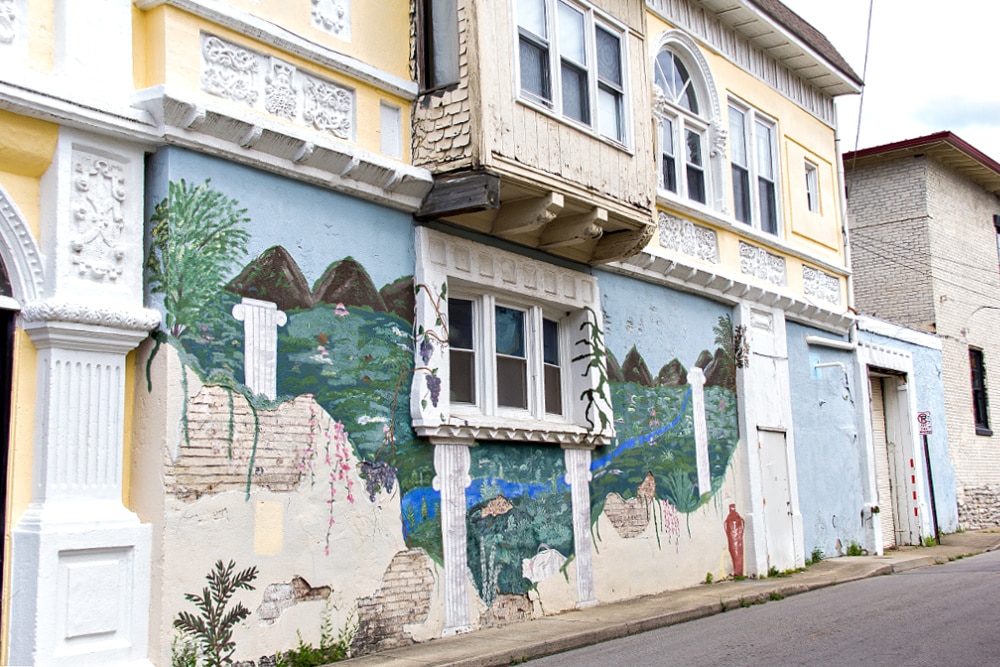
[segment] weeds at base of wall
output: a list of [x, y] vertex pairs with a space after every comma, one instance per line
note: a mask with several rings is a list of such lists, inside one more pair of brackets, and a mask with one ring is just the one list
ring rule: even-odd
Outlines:
[[330, 617], [329, 603], [321, 614], [321, 635], [319, 647], [314, 647], [311, 643], [303, 641], [301, 633], [297, 633], [299, 642], [297, 648], [277, 654], [276, 667], [316, 667], [350, 658], [350, 648], [359, 627], [359, 622], [356, 615], [352, 614], [343, 627], [339, 631], [335, 638]]
[[867, 551], [858, 543], [854, 541], [849, 543], [845, 552], [845, 556], [854, 557], [867, 555]]
[[807, 559], [805, 564], [807, 567], [818, 563], [823, 560], [824, 554], [822, 550], [817, 547], [812, 550], [811, 554], [809, 559]]
[[707, 572], [705, 578], [704, 583], [707, 584], [712, 584], [714, 581], [714, 576], [711, 572]]
[[922, 545], [925, 547], [933, 547], [939, 544], [938, 540], [933, 536], [926, 536], [923, 538]]

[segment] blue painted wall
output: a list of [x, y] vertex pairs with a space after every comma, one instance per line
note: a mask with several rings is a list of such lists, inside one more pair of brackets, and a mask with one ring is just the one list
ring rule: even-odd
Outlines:
[[[827, 557], [841, 554], [852, 541], [864, 545], [864, 532], [861, 520], [863, 500], [864, 461], [862, 447], [858, 434], [859, 422], [853, 353], [820, 346], [808, 346], [805, 340], [810, 334], [835, 339], [833, 334], [788, 321], [787, 335], [797, 479], [806, 558], [817, 548]], [[847, 373], [837, 366], [815, 369], [815, 365], [830, 362], [842, 363]]]

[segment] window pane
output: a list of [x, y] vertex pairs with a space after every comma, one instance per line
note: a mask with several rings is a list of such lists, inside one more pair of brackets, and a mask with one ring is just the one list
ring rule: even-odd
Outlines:
[[562, 77], [563, 114], [578, 121], [589, 124], [590, 119], [588, 99], [587, 80], [585, 72], [563, 61], [561, 73]]
[[476, 403], [475, 357], [474, 352], [458, 350], [453, 348], [450, 351], [450, 390], [449, 395], [452, 403]]
[[546, 101], [551, 100], [549, 80], [548, 52], [522, 36], [520, 40], [520, 64], [521, 86], [522, 90]]
[[455, 83], [459, 80], [459, 61], [458, 56], [459, 42], [456, 0], [426, 0], [425, 11], [429, 14], [427, 18], [425, 52], [427, 73], [425, 84], [429, 87], [437, 87]]
[[560, 55], [575, 60], [578, 64], [586, 65], [586, 52], [584, 34], [584, 15], [574, 8], [560, 2], [558, 8], [559, 29], [557, 38]]
[[751, 220], [751, 209], [749, 172], [745, 169], [733, 163], [732, 168], [733, 191], [734, 201], [734, 214], [737, 220], [744, 223], [750, 224]]
[[687, 162], [694, 165], [703, 166], [702, 146], [701, 135], [693, 130], [686, 130]]
[[698, 115], [698, 102], [694, 91], [690, 85], [690, 77], [683, 63], [670, 51], [664, 51], [657, 55], [655, 70], [655, 83], [664, 93], [669, 101], [691, 111], [691, 112]]
[[729, 106], [729, 127], [731, 158], [731, 162], [745, 168], [749, 167], [747, 159], [747, 151], [745, 131], [745, 116], [742, 111], [734, 107]]
[[664, 154], [662, 165], [662, 171], [663, 187], [668, 190], [675, 193], [678, 193], [677, 182], [677, 172], [675, 159]]
[[543, 38], [548, 37], [545, 22], [545, 0], [518, 0], [517, 4], [518, 8], [518, 25], [532, 32], [536, 35]]
[[775, 183], [762, 179], [758, 179], [759, 185], [759, 200], [761, 223], [761, 230], [771, 234], [777, 234], [776, 195]]
[[757, 162], [758, 175], [769, 180], [774, 180], [772, 148], [772, 128], [757, 120], [755, 123]]
[[624, 141], [623, 121], [622, 117], [623, 113], [622, 109], [623, 105], [622, 95], [615, 91], [607, 89], [601, 86], [598, 91], [599, 115], [599, 127], [601, 134], [619, 141]]
[[495, 312], [496, 354], [525, 358], [525, 312], [497, 305]]
[[664, 118], [663, 123], [661, 149], [662, 167], [662, 171], [661, 175], [663, 187], [672, 192], [677, 192], [677, 171], [674, 144], [674, 124], [672, 120]]
[[473, 316], [473, 301], [452, 298], [448, 302], [449, 346], [453, 349], [474, 350]]
[[805, 168], [806, 190], [808, 209], [813, 212], [819, 212], [818, 182], [818, 175], [817, 168], [806, 161]]
[[612, 83], [621, 88], [622, 84], [621, 51], [619, 38], [603, 29], [597, 28], [596, 34], [598, 73], [601, 80]]
[[515, 358], [497, 356], [497, 402], [499, 406], [504, 407], [527, 409], [527, 367], [526, 360]]
[[551, 414], [562, 414], [561, 387], [561, 372], [558, 366], [545, 365], [544, 370], [545, 394], [545, 412]]
[[969, 353], [975, 424], [977, 428], [989, 429], [988, 402], [986, 387], [986, 374], [983, 354], [981, 350], [970, 348]]
[[543, 361], [547, 364], [559, 365], [559, 353], [558, 326], [557, 322], [543, 318]]
[[699, 168], [692, 165], [688, 165], [686, 171], [689, 198], [704, 204], [706, 200], [704, 172]]

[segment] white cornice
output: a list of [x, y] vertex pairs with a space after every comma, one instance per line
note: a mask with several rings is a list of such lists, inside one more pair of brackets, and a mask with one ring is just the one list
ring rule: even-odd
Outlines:
[[868, 316], [862, 315], [857, 320], [859, 330], [923, 347], [940, 351], [942, 347], [941, 339], [936, 335], [909, 328], [903, 325], [882, 320]]
[[269, 22], [242, 11], [235, 9], [217, 0], [134, 0], [134, 5], [143, 12], [165, 5], [171, 6], [258, 40], [321, 66], [370, 84], [384, 91], [410, 101], [416, 98], [418, 91], [417, 84], [411, 80], [385, 72], [352, 57], [322, 46]]
[[841, 312], [806, 297], [791, 294], [778, 288], [773, 289], [750, 283], [723, 273], [717, 273], [689, 264], [677, 259], [669, 259], [643, 251], [627, 260], [603, 266], [606, 270], [688, 292], [731, 305], [743, 302], [750, 302], [782, 309], [787, 319], [838, 334], [846, 334], [854, 321], [854, 316], [849, 312]]
[[369, 152], [327, 136], [249, 111], [244, 112], [222, 101], [216, 102], [158, 85], [136, 93], [135, 103], [148, 111], [158, 125], [158, 133], [166, 143], [190, 148], [346, 193], [408, 212], [416, 210], [433, 184], [429, 171]]

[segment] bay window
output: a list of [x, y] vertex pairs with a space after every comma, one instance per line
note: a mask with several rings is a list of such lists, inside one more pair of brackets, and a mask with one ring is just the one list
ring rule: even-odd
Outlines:
[[545, 106], [578, 123], [596, 130], [599, 134], [620, 143], [626, 142], [625, 114], [624, 31], [596, 14], [589, 6], [563, 0], [516, 0], [518, 27], [518, 62], [520, 91], [524, 99]]

